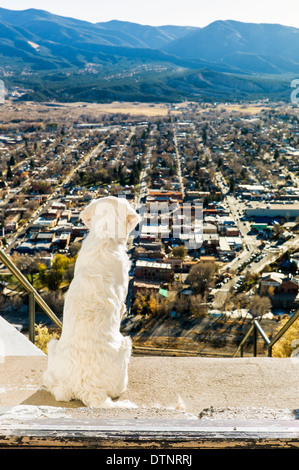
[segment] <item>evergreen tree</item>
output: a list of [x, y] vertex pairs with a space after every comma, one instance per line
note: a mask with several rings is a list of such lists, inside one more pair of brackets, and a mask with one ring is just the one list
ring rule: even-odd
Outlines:
[[7, 179], [12, 179], [13, 175], [11, 168], [11, 167], [9, 164], [7, 171]]

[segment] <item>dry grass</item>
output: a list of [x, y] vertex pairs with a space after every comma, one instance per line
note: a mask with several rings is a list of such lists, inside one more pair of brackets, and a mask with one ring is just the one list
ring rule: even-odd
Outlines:
[[45, 103], [30, 102], [15, 103], [8, 100], [0, 108], [0, 120], [8, 122], [15, 120], [37, 122], [42, 118], [49, 119], [54, 122], [77, 120], [83, 115], [87, 115], [96, 122], [101, 115], [110, 114], [127, 114], [133, 116], [156, 117], [163, 116], [167, 116], [169, 109], [166, 104], [142, 103], [129, 103], [114, 102], [109, 104], [95, 103], [57, 103], [57, 106], [52, 102], [50, 107]]
[[250, 114], [257, 114], [265, 110], [265, 107], [261, 106], [262, 107], [257, 106], [253, 106], [235, 105], [229, 105], [225, 106], [219, 106], [218, 109], [220, 111], [224, 109], [227, 111], [231, 112], [235, 111], [236, 112]]
[[260, 113], [266, 109], [265, 106], [247, 105], [248, 106], [238, 104], [234, 105], [235, 104], [225, 105], [222, 104], [212, 108], [205, 108], [199, 111], [202, 113], [213, 112], [217, 111], [218, 112], [222, 112], [222, 111], [239, 113], [250, 114], [255, 115]]
[[168, 109], [165, 105], [161, 104], [157, 104], [135, 103], [125, 103], [116, 102], [109, 104], [93, 104], [87, 105], [88, 110], [92, 110], [98, 113], [110, 113], [115, 114], [119, 113], [124, 114], [128, 114], [138, 116], [166, 116], [168, 113]]

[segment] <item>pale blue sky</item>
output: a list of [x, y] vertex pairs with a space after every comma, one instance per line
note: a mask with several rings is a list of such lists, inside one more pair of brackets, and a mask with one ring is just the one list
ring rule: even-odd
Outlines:
[[17, 10], [32, 8], [43, 9], [59, 15], [72, 17], [92, 22], [108, 21], [114, 19], [128, 21], [156, 26], [170, 24], [175, 25], [204, 26], [218, 19], [226, 20], [230, 19], [247, 22], [263, 23], [278, 23], [299, 28], [299, 0], [251, 0], [247, 1], [237, 0], [117, 0], [0, 0], [0, 7]]

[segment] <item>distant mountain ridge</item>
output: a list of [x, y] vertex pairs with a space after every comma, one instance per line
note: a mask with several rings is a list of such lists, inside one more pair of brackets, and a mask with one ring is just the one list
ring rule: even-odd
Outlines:
[[7, 10], [0, 7], [0, 21], [28, 31], [43, 40], [58, 42], [69, 44], [75, 42], [81, 43], [85, 42], [110, 46], [127, 47], [155, 48], [158, 49], [170, 41], [178, 39], [196, 28], [191, 27], [171, 26], [160, 27], [148, 26], [144, 26], [134, 23], [125, 22], [116, 20], [100, 23], [90, 23], [85, 21], [63, 17], [49, 13], [43, 10], [38, 10], [32, 9], [20, 11]]
[[280, 74], [278, 73], [298, 72], [299, 60], [299, 29], [273, 24], [261, 24], [243, 23], [235, 21], [217, 21], [205, 27], [192, 32], [167, 44], [162, 48], [165, 52], [189, 59], [195, 59], [196, 57], [213, 62], [224, 63], [228, 66], [239, 68], [247, 72]]
[[[266, 96], [287, 97], [288, 83], [284, 77], [293, 77], [299, 73], [299, 29], [280, 25], [244, 23], [235, 21], [216, 21], [203, 28], [168, 25], [156, 27], [115, 20], [106, 22], [94, 23], [56, 15], [43, 10], [32, 9], [17, 11], [0, 8], [0, 72], [6, 76], [6, 82], [12, 85], [26, 85], [30, 82], [33, 90], [32, 99], [64, 96], [74, 100], [82, 97], [93, 99], [135, 99], [146, 100], [155, 98], [155, 93], [158, 100], [175, 100], [206, 97], [225, 98], [229, 97], [242, 98], [256, 96]], [[244, 77], [233, 80], [233, 76]], [[68, 89], [73, 92], [63, 92]], [[208, 75], [209, 79], [202, 79]]]

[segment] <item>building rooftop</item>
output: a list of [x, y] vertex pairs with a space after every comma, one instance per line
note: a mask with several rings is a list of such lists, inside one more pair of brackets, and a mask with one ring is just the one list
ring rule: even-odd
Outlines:
[[251, 201], [249, 205], [248, 203], [247, 209], [255, 208], [279, 210], [286, 210], [290, 209], [295, 210], [299, 210], [299, 202], [289, 202], [291, 203], [286, 202], [282, 203], [283, 202], [266, 202], [256, 201]]
[[136, 267], [146, 267], [162, 269], [172, 269], [171, 266], [171, 264], [163, 262], [163, 263], [144, 260], [137, 260], [136, 263]]

